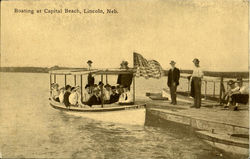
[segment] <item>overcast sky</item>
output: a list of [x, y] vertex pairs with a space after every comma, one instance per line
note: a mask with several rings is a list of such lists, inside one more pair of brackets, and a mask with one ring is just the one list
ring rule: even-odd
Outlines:
[[[235, 0], [142, 0], [122, 0], [118, 1], [110, 0], [105, 0], [59, 1], [21, 1], [4, 1], [1, 5], [1, 66], [42, 66], [50, 67], [54, 65], [76, 67], [86, 67], [86, 60], [91, 59], [94, 63], [94, 67], [98, 67], [110, 68], [119, 67], [121, 60], [127, 60], [132, 67], [133, 51], [138, 52], [148, 59], [158, 60], [165, 69], [169, 68], [169, 64], [170, 60], [175, 60], [181, 69], [189, 69], [193, 66], [192, 62], [193, 58], [199, 58], [201, 62], [201, 66], [206, 70], [215, 71], [248, 71], [248, 7], [247, 1]], [[14, 13], [14, 8], [23, 9], [44, 9], [77, 8], [81, 10], [86, 9], [101, 9], [114, 8], [120, 13], [116, 14], [27, 14]]]

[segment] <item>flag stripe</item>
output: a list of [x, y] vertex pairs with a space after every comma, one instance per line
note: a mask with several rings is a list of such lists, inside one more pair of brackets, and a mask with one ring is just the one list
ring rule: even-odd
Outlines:
[[143, 56], [139, 54], [134, 52], [134, 68], [136, 68], [136, 76], [139, 77], [141, 76], [147, 78], [145, 79], [152, 78], [160, 78], [162, 76], [162, 72], [163, 72], [162, 68], [159, 62], [155, 60], [146, 60]]

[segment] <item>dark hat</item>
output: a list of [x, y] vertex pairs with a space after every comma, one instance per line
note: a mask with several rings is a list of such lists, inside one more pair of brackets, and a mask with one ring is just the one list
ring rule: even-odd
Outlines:
[[239, 83], [243, 82], [243, 80], [240, 76], [239, 78], [237, 78], [236, 82]]
[[71, 90], [71, 86], [70, 85], [66, 85], [65, 88], [67, 91], [70, 87]]
[[122, 66], [123, 65], [128, 66], [128, 62], [126, 61], [122, 61], [120, 65]]
[[97, 84], [100, 85], [104, 85], [102, 81], [101, 81]]
[[234, 81], [233, 80], [229, 80], [227, 84], [230, 85], [234, 84]]
[[194, 63], [197, 62], [199, 63], [200, 62], [198, 58], [194, 58], [193, 61]]
[[91, 86], [88, 84], [86, 84], [85, 87], [85, 89]]
[[72, 91], [77, 90], [81, 87], [77, 86], [76, 87], [72, 87], [71, 90]]
[[87, 63], [94, 63], [90, 60], [88, 60]]
[[176, 64], [176, 62], [172, 60], [171, 60], [170, 64]]

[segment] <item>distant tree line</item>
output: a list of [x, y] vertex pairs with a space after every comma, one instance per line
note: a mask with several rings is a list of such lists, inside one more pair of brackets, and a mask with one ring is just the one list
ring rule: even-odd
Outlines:
[[[65, 67], [61, 67], [57, 65], [54, 66], [49, 68], [47, 67], [0, 67], [0, 72], [23, 72], [40, 73], [47, 73], [51, 70], [66, 69], [84, 69], [82, 68], [75, 68]], [[249, 78], [249, 72], [218, 72], [206, 71], [204, 72], [205, 76], [219, 77], [232, 78], [242, 77], [243, 78]], [[181, 73], [185, 73], [190, 74], [192, 73], [192, 70], [181, 70], [180, 69]], [[164, 70], [164, 76], [167, 76], [168, 72], [168, 70]]]

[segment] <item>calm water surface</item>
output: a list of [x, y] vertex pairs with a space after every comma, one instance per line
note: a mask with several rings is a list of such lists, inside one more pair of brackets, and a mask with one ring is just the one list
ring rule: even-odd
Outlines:
[[[184, 129], [162, 127], [152, 124], [149, 126], [143, 124], [138, 124], [122, 122], [102, 121], [77, 115], [61, 112], [50, 107], [48, 103], [49, 88], [49, 78], [48, 74], [16, 73], [1, 73], [0, 84], [0, 152], [4, 158], [174, 158], [172, 159], [180, 158], [187, 159], [206, 158], [210, 159], [215, 158], [224, 158], [217, 155], [221, 153], [213, 149]], [[142, 98], [147, 91], [159, 91], [166, 86], [166, 78], [158, 80], [151, 80], [137, 79], [137, 94], [138, 98]], [[135, 119], [138, 114], [134, 114]]]

